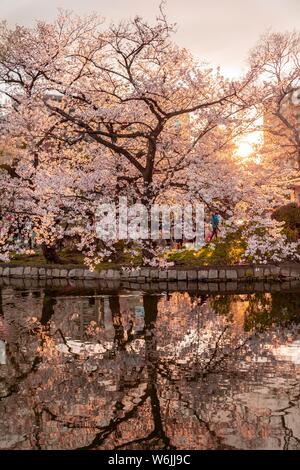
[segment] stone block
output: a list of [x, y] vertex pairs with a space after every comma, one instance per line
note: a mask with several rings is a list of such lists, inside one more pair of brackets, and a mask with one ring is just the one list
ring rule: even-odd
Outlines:
[[180, 269], [177, 273], [177, 277], [178, 281], [186, 281], [187, 279], [187, 271], [181, 270]]
[[159, 280], [163, 280], [167, 279], [167, 271], [165, 270], [160, 270], [159, 273]]
[[30, 276], [33, 278], [38, 278], [39, 274], [39, 268], [35, 267], [32, 267], [31, 270]]
[[245, 278], [252, 279], [254, 277], [254, 273], [253, 268], [246, 268], [245, 271]]
[[198, 280], [207, 280], [208, 278], [208, 270], [199, 270], [198, 273]]
[[130, 274], [127, 269], [121, 269], [120, 271], [120, 275], [122, 279], [128, 279]]
[[189, 280], [196, 280], [197, 278], [197, 271], [195, 270], [191, 270], [187, 271], [187, 276]]
[[291, 268], [290, 274], [291, 278], [298, 279], [300, 278], [300, 270], [298, 269]]
[[99, 278], [102, 279], [107, 279], [107, 270], [101, 270], [99, 273]]
[[76, 278], [83, 279], [84, 277], [84, 269], [80, 268], [82, 269], [75, 269], [76, 277]]
[[[130, 278], [136, 278], [140, 276], [140, 269], [133, 269], [130, 273]], [[111, 271], [110, 269], [109, 272]]]
[[24, 273], [24, 268], [22, 267], [14, 267], [10, 268], [10, 276], [13, 277], [23, 277]]
[[233, 280], [237, 279], [238, 275], [237, 277], [237, 270], [233, 269], [227, 269], [226, 272], [226, 279], [229, 280]]
[[275, 276], [279, 276], [280, 272], [280, 268], [276, 266], [273, 266], [269, 269], [271, 270], [271, 274], [275, 277]]
[[70, 278], [83, 279], [84, 271], [83, 269], [73, 269], [69, 271], [69, 273], [68, 277]]
[[243, 268], [237, 268], [236, 273], [237, 271], [237, 277], [240, 279], [244, 279], [245, 277], [245, 269]]
[[153, 279], [158, 279], [159, 277], [159, 271], [156, 269], [151, 269], [150, 272], [150, 278]]
[[168, 270], [167, 273], [168, 280], [177, 280], [177, 271], [175, 270]]
[[254, 277], [256, 278], [260, 278], [261, 280], [264, 276], [264, 268], [262, 267], [255, 267], [254, 270]]
[[290, 277], [290, 268], [281, 268], [280, 272], [281, 276], [286, 277]]
[[24, 276], [27, 277], [31, 277], [32, 272], [32, 268], [30, 267], [25, 267], [24, 270]]
[[149, 278], [150, 274], [150, 269], [148, 268], [142, 268], [140, 271], [140, 275], [146, 278]]
[[84, 271], [84, 279], [98, 279], [99, 277], [99, 273], [95, 271], [85, 270]]
[[209, 269], [208, 275], [208, 279], [218, 279], [218, 270], [214, 269]]

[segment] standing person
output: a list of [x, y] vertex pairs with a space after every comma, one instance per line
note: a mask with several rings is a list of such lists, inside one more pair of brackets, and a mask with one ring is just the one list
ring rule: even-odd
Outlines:
[[215, 235], [216, 238], [218, 238], [218, 232], [220, 231], [219, 226], [221, 218], [218, 212], [219, 211], [215, 211], [212, 216], [211, 221], [212, 229], [212, 233], [209, 241], [211, 241]]

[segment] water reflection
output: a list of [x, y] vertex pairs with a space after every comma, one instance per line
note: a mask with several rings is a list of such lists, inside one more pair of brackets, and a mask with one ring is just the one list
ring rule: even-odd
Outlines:
[[2, 289], [0, 307], [0, 449], [296, 449], [300, 449], [300, 357], [299, 314], [300, 294], [294, 292], [288, 296], [281, 292], [236, 295], [217, 295], [178, 293], [154, 295], [138, 292], [112, 292], [102, 295], [89, 292], [85, 295], [51, 288], [17, 291], [9, 286]]

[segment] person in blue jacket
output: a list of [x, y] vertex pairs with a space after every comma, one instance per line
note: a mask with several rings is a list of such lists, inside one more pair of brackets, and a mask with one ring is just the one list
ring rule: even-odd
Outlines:
[[210, 242], [212, 240], [214, 236], [217, 238], [218, 238], [218, 233], [220, 230], [219, 226], [220, 224], [221, 218], [218, 212], [219, 211], [215, 211], [212, 216], [211, 221], [212, 229], [212, 233], [210, 238]]

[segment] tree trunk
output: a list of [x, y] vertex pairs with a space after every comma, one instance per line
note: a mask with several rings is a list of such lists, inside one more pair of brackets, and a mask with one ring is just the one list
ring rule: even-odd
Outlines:
[[51, 290], [47, 289], [46, 289], [44, 293], [44, 296], [42, 310], [42, 315], [40, 320], [41, 326], [45, 326], [49, 323], [51, 319], [54, 314], [54, 307], [56, 303], [56, 299]]
[[44, 245], [43, 243], [42, 248], [43, 255], [48, 264], [49, 263], [53, 263], [58, 264], [60, 263], [60, 259], [56, 252], [56, 247], [54, 246], [47, 246], [45, 243]]
[[[153, 193], [149, 188], [149, 182], [144, 180], [144, 191], [141, 202], [147, 208], [148, 214], [148, 232], [149, 238], [143, 241], [142, 252], [143, 259], [145, 264], [147, 264], [155, 258], [155, 254], [158, 244], [157, 240], [152, 240], [151, 235], [151, 209], [154, 199]], [[152, 175], [151, 177], [150, 184], [152, 180]]]
[[0, 316], [2, 316], [3, 318], [4, 315], [2, 303], [2, 290], [0, 287]]

